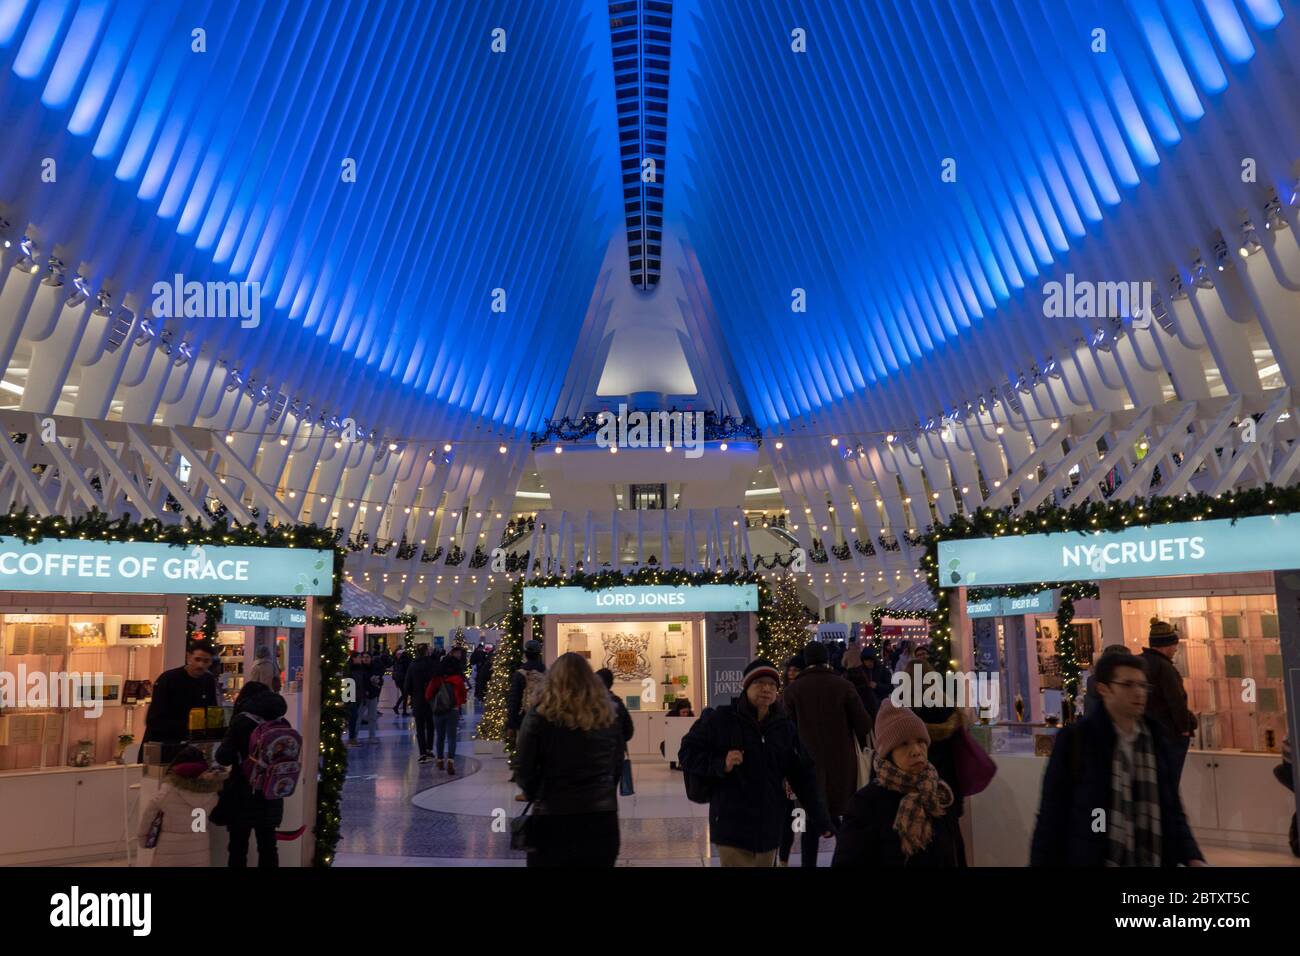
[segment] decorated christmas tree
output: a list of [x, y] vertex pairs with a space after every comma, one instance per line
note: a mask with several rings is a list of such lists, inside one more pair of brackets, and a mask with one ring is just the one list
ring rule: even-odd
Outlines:
[[773, 602], [767, 614], [768, 632], [766, 641], [760, 641], [759, 655], [772, 661], [779, 668], [783, 668], [785, 661], [802, 649], [809, 639], [807, 628], [809, 614], [800, 598], [792, 575], [787, 574], [777, 578], [773, 586]]

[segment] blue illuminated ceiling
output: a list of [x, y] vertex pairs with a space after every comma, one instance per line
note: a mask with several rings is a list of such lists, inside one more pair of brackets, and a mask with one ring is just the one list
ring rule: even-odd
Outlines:
[[[90, 286], [138, 292], [179, 271], [188, 279], [243, 279], [261, 282], [266, 315], [257, 330], [174, 320], [179, 336], [293, 397], [407, 434], [474, 420], [520, 432], [536, 426], [553, 405], [618, 211], [608, 21], [602, 8], [575, 0], [495, 4], [405, 0], [315, 0], [304, 4], [255, 0], [0, 0], [0, 113], [4, 126], [0, 198], [18, 231], [32, 223], [41, 261], [56, 249], [71, 272], [84, 262]], [[40, 179], [45, 157], [56, 160], [57, 181]]]
[[[0, 212], [98, 288], [141, 295], [162, 277], [258, 280], [267, 305], [261, 327], [173, 319], [176, 337], [287, 395], [405, 436], [476, 425], [519, 435], [554, 412], [610, 243], [628, 217], [621, 146], [610, 16], [628, 7], [644, 18], [659, 5], [635, 0], [312, 0], [308, 4], [239, 0], [0, 0]], [[672, 10], [672, 75], [664, 217], [699, 268], [750, 414], [772, 429], [825, 409], [867, 403], [869, 422], [901, 422], [1046, 365], [1086, 329], [1045, 326], [1029, 299], [1048, 275], [1098, 257], [1125, 208], [1170, 208], [1162, 242], [1198, 246], [1202, 224], [1226, 224], [1251, 197], [1208, 194], [1231, 178], [1240, 153], [1223, 147], [1236, 134], [1260, 144], [1261, 177], [1281, 185], [1296, 126], [1292, 0], [678, 0]], [[1226, 98], [1251, 87], [1261, 59], [1275, 85], [1260, 92], [1278, 115], [1217, 114]], [[1158, 256], [1145, 248], [1139, 280], [1172, 266], [1186, 274], [1190, 252]], [[1190, 158], [1204, 153], [1222, 165], [1189, 197]], [[641, 285], [653, 286], [645, 235]], [[42, 179], [44, 159], [57, 162], [57, 181]], [[794, 289], [803, 290], [807, 312], [791, 311]]]
[[[1290, 183], [1278, 140], [1293, 147], [1296, 49], [1281, 46], [1282, 5], [1274, 0], [889, 0], [825, 3], [790, 0], [678, 1], [670, 137], [678, 155], [668, 215], [683, 223], [700, 261], [754, 415], [769, 428], [871, 394], [876, 426], [953, 409], [955, 400], [1048, 364], [1083, 328], [1045, 327], [1038, 290], [1055, 267], [1070, 266], [1118, 210], [1146, 190], [1210, 223], [1222, 217], [1192, 175], [1210, 174], [1224, 206], [1258, 202], [1223, 189], [1236, 176], [1244, 144], [1253, 156], [1277, 155], [1259, 179]], [[1230, 85], [1250, 84], [1253, 61], [1261, 55], [1290, 77], [1289, 99], [1254, 89], [1249, 126], [1225, 115], [1207, 120]], [[1209, 152], [1223, 167], [1171, 173], [1168, 168], [1181, 151], [1184, 165], [1194, 153]], [[1187, 270], [1185, 253], [1119, 279], [1154, 279], [1169, 260]], [[1036, 312], [1036, 322], [1008, 325], [1005, 317]], [[803, 290], [807, 312], [791, 311], [795, 289]], [[917, 382], [941, 364], [940, 381]], [[1184, 250], [1205, 238], [1182, 233]], [[1161, 214], [1176, 231], [1187, 224]]]

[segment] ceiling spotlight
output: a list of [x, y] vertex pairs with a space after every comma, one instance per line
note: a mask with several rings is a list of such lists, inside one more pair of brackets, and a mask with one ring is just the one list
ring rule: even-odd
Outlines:
[[891, 433], [886, 436], [886, 442], [892, 444], [895, 440], [895, 435]]
[[554, 448], [554, 453], [558, 455], [558, 454], [562, 454], [563, 448], [557, 444]]
[[282, 446], [286, 446], [288, 443], [288, 439], [283, 437], [279, 439], [279, 444]]
[[[1193, 283], [1197, 288], [1204, 289], [1209, 289], [1213, 288], [1213, 282], [1209, 275], [1209, 270], [1204, 260], [1199, 257], [1194, 261], [1192, 268], [1192, 275]], [[1175, 298], [1179, 297], [1175, 293]]]
[[1217, 271], [1224, 272], [1231, 263], [1228, 254], [1227, 244], [1222, 240], [1218, 240], [1215, 245], [1214, 250]]
[[397, 450], [397, 443], [388, 443], [388, 451], [393, 452]]
[[444, 443], [443, 448], [444, 452], [448, 453], [452, 451], [452, 446], [450, 442]]
[[672, 448], [671, 444], [665, 444], [664, 449], [666, 453], [670, 453], [672, 452]]
[[91, 294], [86, 279], [78, 273], [73, 276], [73, 280], [74, 291], [68, 298], [65, 304], [69, 307], [78, 307], [89, 299]]
[[1000, 425], [995, 428], [995, 433], [998, 435], [1002, 435], [1004, 432], [1004, 427]]
[[508, 450], [505, 444], [500, 445], [498, 450], [500, 454], [506, 454]]
[[1052, 430], [1057, 430], [1060, 426], [1060, 421], [1052, 421], [1050, 426]]
[[341, 449], [342, 445], [342, 443], [339, 439], [334, 442], [334, 448], [337, 449]]
[[727, 442], [722, 442], [719, 447], [719, 451], [725, 452], [728, 448]]
[[1246, 258], [1262, 249], [1262, 245], [1257, 235], [1254, 225], [1249, 219], [1243, 223], [1241, 240], [1238, 251], [1242, 258]]
[[616, 445], [611, 445], [609, 449], [611, 454], [617, 454], [618, 449]]
[[779, 441], [775, 441], [775, 446], [776, 450], [781, 450], [783, 447], [783, 442]]
[[836, 437], [831, 437], [830, 444], [834, 447], [839, 446], [839, 439]]
[[1282, 207], [1280, 201], [1276, 198], [1271, 198], [1264, 208], [1264, 226], [1266, 230], [1271, 231], [1288, 228], [1288, 222], [1282, 214]]

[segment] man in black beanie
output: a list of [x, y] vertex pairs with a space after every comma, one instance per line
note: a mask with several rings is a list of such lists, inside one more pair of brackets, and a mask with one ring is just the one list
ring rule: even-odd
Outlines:
[[1173, 757], [1175, 781], [1179, 782], [1192, 737], [1198, 725], [1198, 720], [1188, 707], [1188, 698], [1181, 675], [1172, 662], [1178, 651], [1180, 638], [1176, 629], [1168, 623], [1152, 617], [1147, 648], [1143, 650], [1141, 657], [1146, 666], [1150, 688], [1145, 716], [1159, 727], [1167, 737]]
[[710, 840], [717, 845], [722, 866], [773, 867], [784, 829], [789, 825], [784, 783], [788, 780], [806, 815], [804, 825], [813, 832], [831, 836], [831, 827], [816, 781], [813, 765], [794, 725], [778, 701], [780, 673], [768, 660], [756, 659], [745, 668], [742, 693], [731, 702], [706, 712], [683, 738], [677, 758], [686, 778], [688, 798], [709, 804]]

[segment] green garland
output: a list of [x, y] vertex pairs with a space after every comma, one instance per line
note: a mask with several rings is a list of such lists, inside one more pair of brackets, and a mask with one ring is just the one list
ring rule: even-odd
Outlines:
[[[1017, 514], [1010, 509], [979, 509], [969, 515], [955, 515], [947, 525], [932, 528], [925, 537], [922, 567], [938, 608], [931, 634], [945, 659], [951, 648], [950, 589], [941, 587], [938, 549], [940, 540], [1002, 537], [1016, 535], [1075, 532], [1120, 531], [1130, 527], [1219, 519], [1236, 520], [1247, 517], [1300, 511], [1300, 484], [1282, 488], [1269, 485], [1212, 496], [1203, 493], [1169, 497], [1155, 496], [1127, 501], [1088, 501], [1066, 508], [1046, 502], [1033, 511]], [[1063, 593], [1057, 617], [1059, 631], [1056, 646], [1069, 699], [1078, 691], [1079, 663], [1074, 657], [1072, 625], [1074, 600], [1097, 595], [1095, 582], [1055, 583], [1046, 581], [1006, 588], [979, 588], [981, 594], [1026, 594], [1059, 587]]]
[[[648, 585], [695, 586], [709, 584], [756, 584], [758, 593], [757, 632], [759, 656], [775, 660], [784, 659], [769, 656], [781, 650], [772, 646], [769, 618], [772, 602], [771, 588], [762, 576], [752, 571], [693, 572], [675, 568], [644, 567], [630, 573], [607, 568], [593, 573], [578, 572], [571, 575], [538, 576], [527, 581], [517, 580], [512, 587], [507, 614], [502, 626], [504, 634], [493, 655], [492, 670], [482, 716], [475, 732], [476, 739], [504, 740], [506, 727], [506, 701], [512, 676], [522, 663], [524, 622], [523, 591], [525, 585], [532, 587], [576, 586], [592, 591], [625, 586]], [[534, 634], [543, 633], [543, 617], [537, 614], [534, 618]]]
[[884, 618], [925, 620], [929, 623], [932, 641], [935, 626], [938, 618], [937, 613], [919, 610], [907, 610], [891, 609], [888, 605], [872, 606], [870, 614], [873, 632], [872, 640], [875, 648], [879, 651], [883, 650], [883, 642], [882, 627]]
[[[323, 619], [321, 689], [321, 760], [317, 798], [315, 866], [329, 866], [339, 838], [341, 788], [346, 775], [347, 755], [341, 739], [347, 716], [340, 696], [347, 649], [337, 622], [345, 553], [335, 546], [335, 531], [314, 525], [231, 525], [226, 517], [207, 527], [192, 517], [174, 525], [153, 519], [137, 522], [126, 516], [115, 519], [95, 509], [77, 517], [43, 516], [25, 510], [0, 515], [0, 538], [16, 537], [31, 545], [46, 538], [128, 542], [162, 543], [178, 547], [201, 545], [225, 545], [276, 548], [302, 548], [333, 551], [333, 594], [320, 599]], [[219, 597], [200, 596], [200, 607], [205, 610], [224, 600]], [[204, 627], [215, 635], [216, 622], [206, 613]], [[195, 629], [187, 618], [187, 641]]]

